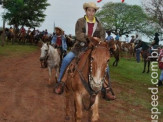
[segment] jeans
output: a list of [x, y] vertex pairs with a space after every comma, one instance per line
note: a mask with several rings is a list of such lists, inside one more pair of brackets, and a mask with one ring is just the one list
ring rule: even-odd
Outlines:
[[73, 52], [69, 52], [63, 59], [60, 70], [59, 79], [58, 77], [58, 82], [60, 82], [63, 75], [65, 71], [65, 70], [70, 63], [74, 58], [76, 56]]
[[137, 49], [136, 52], [136, 60], [139, 64], [140, 60], [140, 49]]
[[163, 81], [163, 70], [161, 70], [161, 72], [159, 80], [162, 81]]

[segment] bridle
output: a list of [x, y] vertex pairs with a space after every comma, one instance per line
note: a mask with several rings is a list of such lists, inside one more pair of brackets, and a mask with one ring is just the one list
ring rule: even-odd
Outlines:
[[45, 51], [46, 55], [45, 53], [45, 57], [44, 60], [47, 61], [49, 57], [48, 50], [49, 52], [49, 46], [47, 44], [48, 49], [46, 50]]
[[[90, 68], [89, 75], [89, 79], [88, 83], [89, 83], [91, 88], [95, 86], [95, 87], [99, 87], [100, 86], [99, 90], [100, 88], [100, 90], [95, 92], [96, 94], [100, 91], [101, 91], [102, 87], [103, 84], [107, 75], [107, 71], [108, 63], [105, 70], [105, 73], [100, 83], [101, 84], [96, 84], [92, 75], [92, 71], [93, 67], [92, 63], [93, 61], [94, 60], [90, 59]], [[97, 48], [105, 48], [107, 47], [102, 47], [98, 46], [101, 42], [101, 41], [94, 47]]]
[[[86, 80], [84, 76], [82, 71], [85, 65], [88, 60], [88, 58], [83, 65], [80, 71], [77, 66], [76, 64], [75, 68], [77, 72], [78, 72], [82, 83], [87, 92], [89, 93], [90, 97], [90, 103], [88, 107], [85, 106], [83, 101], [82, 100], [84, 108], [87, 110], [89, 110], [94, 103], [95, 101], [96, 96], [99, 92], [99, 90], [100, 92], [105, 81], [107, 74], [107, 70], [108, 64], [105, 71], [105, 73], [102, 80], [101, 79], [100, 85], [96, 85], [94, 84], [96, 84], [92, 76], [92, 66], [93, 68], [92, 63], [93, 61], [90, 59], [90, 64], [91, 66], [89, 72], [89, 76], [88, 81]], [[106, 47], [98, 46], [99, 44], [100, 46], [101, 40], [100, 42], [91, 48], [87, 48], [90, 49], [91, 49], [91, 51], [88, 57], [90, 58], [91, 56], [92, 53], [95, 48], [104, 48], [108, 49]], [[98, 88], [98, 86], [102, 87], [97, 91], [94, 91], [92, 88], [94, 85], [97, 86]]]

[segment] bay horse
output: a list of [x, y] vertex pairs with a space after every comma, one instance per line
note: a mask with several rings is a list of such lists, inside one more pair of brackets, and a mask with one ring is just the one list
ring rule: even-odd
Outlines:
[[118, 66], [119, 59], [120, 47], [119, 46], [114, 39], [111, 39], [108, 43], [110, 50], [110, 51], [114, 57], [115, 59], [113, 63], [113, 66]]
[[21, 32], [17, 35], [20, 35], [18, 36], [19, 40], [19, 43], [21, 43], [25, 44], [26, 42], [26, 32]]
[[[134, 49], [135, 46], [134, 43], [129, 43], [123, 42], [121, 46], [122, 46], [122, 51], [126, 52], [126, 59], [127, 57], [129, 58], [134, 57], [134, 52], [135, 54]], [[127, 55], [128, 53], [128, 56]]]
[[67, 46], [69, 51], [71, 49], [75, 43], [75, 39], [73, 38], [69, 35], [65, 35]]
[[[157, 51], [156, 50], [158, 49], [152, 50], [151, 48], [147, 43], [140, 40], [136, 47], [135, 46], [135, 50], [138, 48], [142, 47], [142, 53], [141, 51], [144, 63], [144, 68], [142, 73], [145, 73], [146, 69], [146, 64], [147, 66], [147, 73], [149, 73], [150, 69], [150, 62], [152, 61], [156, 61], [157, 60], [157, 56], [156, 55]], [[153, 59], [151, 56], [152, 52], [153, 50], [154, 52], [153, 53], [156, 52]]]
[[52, 73], [52, 69], [55, 69], [55, 76], [56, 80], [59, 74], [60, 59], [60, 57], [58, 49], [55, 48], [47, 43], [43, 43], [41, 49], [40, 61], [42, 61], [46, 60], [48, 69], [49, 71], [49, 78], [48, 85], [51, 85], [51, 79]]
[[[92, 114], [91, 119], [92, 122], [97, 121], [99, 118], [98, 106], [99, 104], [99, 93], [101, 90], [106, 77], [107, 73], [108, 62], [110, 58], [110, 54], [109, 49], [107, 42], [101, 41], [99, 39], [95, 39], [91, 37], [89, 40], [91, 40], [90, 42], [87, 50], [81, 54], [80, 54], [79, 58], [75, 58], [70, 64], [67, 68], [62, 80], [65, 84], [66, 98], [65, 102], [66, 108], [66, 119], [71, 119], [69, 118], [70, 110], [70, 104], [69, 106], [70, 101], [70, 97], [72, 96], [74, 97], [75, 117], [75, 122], [81, 122], [82, 118], [83, 111], [82, 110], [83, 107], [87, 109], [87, 110], [91, 109]], [[85, 107], [84, 103], [85, 97], [89, 97], [91, 98], [86, 100], [90, 100], [89, 104], [90, 103], [88, 108]]]

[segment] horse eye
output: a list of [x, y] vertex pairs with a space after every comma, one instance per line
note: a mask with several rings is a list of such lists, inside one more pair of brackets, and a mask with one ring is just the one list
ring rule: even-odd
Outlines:
[[49, 50], [44, 50], [47, 52]]
[[91, 57], [91, 61], [95, 60], [93, 59], [95, 58]]

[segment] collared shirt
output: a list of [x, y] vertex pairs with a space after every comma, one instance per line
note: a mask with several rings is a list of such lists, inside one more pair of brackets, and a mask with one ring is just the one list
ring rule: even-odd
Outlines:
[[57, 36], [56, 44], [59, 46], [62, 46], [62, 41], [61, 36]]
[[94, 35], [93, 34], [93, 30], [96, 22], [96, 18], [94, 16], [93, 21], [90, 21], [86, 15], [85, 17], [88, 29], [87, 33], [88, 32], [87, 34], [90, 36]]
[[106, 38], [107, 43], [108, 42], [114, 38], [110, 35]]
[[96, 21], [95, 17], [94, 17], [92, 22], [90, 21], [89, 20], [87, 16], [85, 16], [86, 22], [91, 23], [95, 23]]

